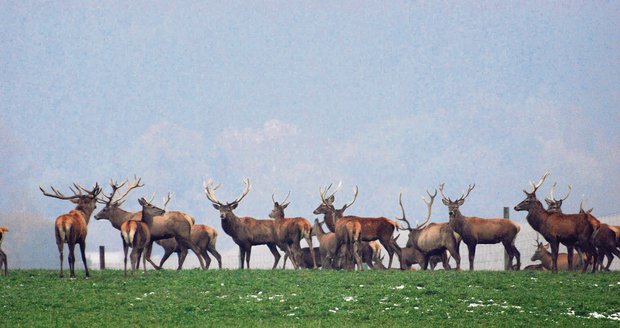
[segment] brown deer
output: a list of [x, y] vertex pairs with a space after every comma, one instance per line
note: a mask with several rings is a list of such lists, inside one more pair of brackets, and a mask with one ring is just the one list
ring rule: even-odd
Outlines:
[[[444, 195], [444, 184], [442, 183], [439, 187], [444, 205], [448, 206], [449, 214], [449, 224], [453, 231], [459, 234], [464, 242], [468, 247], [470, 270], [474, 270], [474, 265], [475, 253], [477, 244], [491, 244], [502, 243], [509, 257], [509, 270], [520, 270], [520, 254], [514, 244], [517, 233], [520, 231], [520, 225], [509, 219], [488, 219], [476, 217], [467, 217], [462, 215], [459, 208], [463, 205], [466, 198], [470, 193], [474, 189], [475, 185], [469, 185], [467, 192], [458, 199], [454, 201]], [[513, 267], [513, 258], [516, 258], [516, 265]]]
[[[60, 255], [60, 277], [64, 277], [63, 264], [63, 254], [64, 244], [67, 243], [69, 252], [68, 259], [71, 279], [75, 277], [75, 257], [74, 252], [75, 246], [77, 243], [80, 247], [82, 261], [84, 265], [86, 277], [90, 277], [85, 255], [87, 228], [91, 215], [96, 207], [97, 198], [101, 190], [97, 182], [92, 190], [88, 190], [78, 184], [74, 183], [75, 191], [71, 186], [72, 196], [65, 196], [53, 187], [51, 187], [53, 194], [48, 193], [42, 187], [38, 187], [45, 196], [64, 200], [68, 200], [77, 205], [75, 209], [58, 217], [55, 222], [55, 230], [56, 242]], [[86, 191], [86, 195], [81, 193]]]
[[567, 247], [568, 253], [568, 266], [569, 270], [573, 270], [573, 250], [576, 245], [586, 252], [587, 256], [582, 272], [584, 272], [591, 260], [593, 253], [595, 257], [594, 263], [597, 263], [595, 250], [590, 240], [594, 229], [588, 220], [585, 214], [571, 214], [551, 213], [544, 209], [543, 205], [536, 197], [536, 192], [543, 183], [549, 173], [545, 173], [541, 179], [535, 185], [530, 182], [532, 188], [531, 192], [523, 190], [527, 197], [513, 208], [517, 211], [528, 211], [526, 219], [533, 229], [540, 233], [550, 244], [552, 256], [552, 272], [557, 273], [558, 269], [557, 263], [559, 246], [560, 242]]
[[556, 212], [561, 213], [561, 208], [563, 201], [565, 201], [569, 196], [572, 190], [572, 185], [568, 185], [568, 191], [567, 195], [563, 198], [559, 199], [555, 199], [554, 195], [553, 194], [557, 184], [557, 182], [555, 182], [550, 190], [550, 198], [545, 198], [545, 202], [546, 202], [548, 207], [546, 211], [553, 212], [551, 213]]
[[[206, 269], [204, 260], [199, 249], [194, 243], [191, 238], [191, 232], [194, 222], [194, 218], [185, 213], [174, 211], [166, 211], [153, 205], [141, 197], [139, 204], [142, 205], [142, 221], [148, 224], [151, 232], [151, 239], [147, 247], [145, 254], [147, 260], [153, 264], [150, 258], [153, 242], [160, 239], [174, 238], [181, 247], [192, 250], [198, 258], [202, 269]], [[180, 257], [180, 264], [177, 270], [181, 270], [182, 264]]]
[[[144, 253], [147, 261], [158, 270], [162, 268], [152, 261], [150, 257], [153, 242], [161, 239], [174, 238], [181, 249], [191, 249], [195, 253], [199, 260], [201, 268], [205, 268], [204, 261], [199, 250], [191, 239], [191, 229], [195, 222], [193, 217], [185, 213], [175, 211], [170, 215], [166, 214], [162, 217], [159, 216], [154, 218], [153, 225], [151, 229], [151, 241], [148, 248]], [[142, 221], [142, 211], [136, 212], [129, 212], [124, 210], [120, 207], [124, 202], [127, 195], [132, 190], [143, 186], [140, 182], [142, 178], [135, 177], [133, 182], [127, 186], [125, 191], [119, 197], [115, 197], [117, 191], [127, 183], [127, 180], [120, 184], [110, 180], [112, 190], [110, 195], [104, 195], [104, 200], [100, 201], [106, 206], [94, 216], [96, 220], [108, 220], [114, 228], [120, 230], [121, 226], [125, 221], [132, 220]], [[177, 270], [181, 270], [185, 257], [179, 257], [179, 265]], [[179, 243], [179, 239], [183, 239], [183, 243]]]
[[[302, 260], [302, 256], [300, 243], [301, 239], [305, 239], [308, 244], [311, 255], [310, 259], [315, 260], [314, 249], [312, 242], [312, 227], [307, 219], [301, 217], [289, 218], [285, 218], [284, 210], [287, 208], [290, 202], [287, 203], [288, 197], [281, 203], [277, 202], [272, 193], [273, 208], [269, 215], [269, 217], [274, 219], [276, 231], [276, 235], [279, 245], [284, 245], [284, 248], [286, 255], [290, 255], [294, 266], [297, 270]], [[313, 267], [317, 267], [315, 262]]]
[[[425, 255], [418, 249], [412, 246], [401, 247], [400, 270], [411, 270], [413, 265], [418, 264], [421, 268], [424, 261]], [[430, 264], [431, 270], [434, 270], [438, 263], [447, 263], [449, 259], [449, 255], [448, 251], [444, 249], [443, 251], [430, 252], [430, 256], [428, 260], [428, 264]], [[396, 241], [400, 236], [400, 234], [395, 237]], [[448, 264], [448, 270], [450, 267]]]
[[[552, 255], [549, 251], [549, 244], [543, 245], [543, 243], [539, 241], [537, 235], [536, 246], [536, 250], [531, 259], [531, 261], [535, 261], [540, 260], [543, 267], [547, 270], [552, 270], [553, 261], [552, 260]], [[558, 266], [558, 270], [568, 270], [568, 254], [564, 253], [559, 253], [557, 261]], [[578, 254], [573, 254], [573, 258], [572, 262], [577, 264], [574, 269], [582, 268], [584, 259]]]
[[[409, 232], [409, 237], [406, 246], [415, 248], [423, 254], [423, 259], [420, 265], [423, 270], [427, 270], [431, 254], [436, 254], [447, 250], [453, 256], [456, 261], [458, 271], [460, 268], [459, 239], [448, 223], [431, 223], [426, 225], [430, 219], [432, 206], [437, 193], [436, 189], [433, 195], [426, 191], [430, 198], [430, 203], [423, 199], [428, 208], [426, 220], [423, 223], [412, 228], [406, 217], [405, 211], [402, 202], [402, 192], [399, 197], [399, 202], [402, 212], [402, 218], [397, 219], [406, 223], [406, 228]], [[450, 268], [447, 257], [442, 257], [442, 263], [445, 270]]]
[[7, 276], [8, 274], [7, 254], [1, 249], [2, 243], [4, 236], [5, 233], [9, 232], [8, 228], [4, 227], [0, 227], [0, 271], [4, 265], [4, 275]]
[[527, 265], [527, 266], [523, 268], [523, 270], [530, 271], [547, 271], [543, 264], [539, 263], [540, 264], [535, 264]]
[[[309, 247], [304, 247], [300, 249], [302, 254], [302, 259], [299, 264], [300, 268], [308, 269], [312, 269], [315, 262], [317, 268], [322, 266], [320, 251], [319, 247], [314, 247], [312, 253]], [[285, 264], [288, 257], [285, 253], [284, 260]], [[313, 258], [311, 253], [315, 254], [314, 255], [314, 260]]]
[[[580, 214], [586, 215], [590, 224], [594, 227], [594, 231], [591, 240], [597, 252], [598, 261], [594, 263], [602, 270], [608, 271], [614, 255], [620, 258], [620, 252], [618, 249], [618, 242], [616, 233], [613, 226], [602, 223], [590, 213], [594, 210], [592, 209], [588, 210], [584, 210], [582, 201], [580, 205]], [[602, 263], [606, 255], [608, 259], [607, 265], [604, 268]]]
[[146, 222], [134, 220], [129, 220], [122, 223], [120, 228], [121, 236], [123, 242], [124, 260], [124, 275], [127, 276], [127, 266], [128, 248], [132, 247], [131, 256], [131, 274], [134, 275], [134, 271], [138, 269], [138, 265], [141, 255], [143, 260], [143, 267], [145, 275], [146, 273], [146, 256], [142, 256], [142, 254], [145, 249], [149, 244], [151, 239], [150, 228]]
[[234, 242], [239, 246], [241, 262], [241, 269], [244, 269], [244, 261], [248, 270], [249, 268], [252, 245], [266, 245], [273, 255], [275, 260], [272, 269], [276, 268], [280, 258], [281, 257], [277, 249], [277, 243], [275, 223], [273, 220], [260, 220], [250, 217], [239, 217], [233, 213], [241, 201], [249, 192], [251, 188], [250, 179], [244, 179], [245, 188], [241, 195], [233, 201], [225, 204], [219, 201], [214, 193], [217, 187], [213, 187], [211, 182], [205, 182], [204, 185], [206, 196], [212, 204], [215, 209], [219, 211], [223, 230], [227, 234], [232, 237]]
[[321, 225], [324, 221], [320, 222], [316, 218], [313, 227], [313, 232], [316, 236], [319, 242], [319, 247], [321, 262], [321, 267], [324, 269], [333, 268], [332, 262], [337, 256], [335, 252], [337, 242], [335, 233], [331, 232], [325, 233]]
[[[354, 203], [358, 194], [357, 185], [354, 190], [354, 197], [352, 202], [344, 205], [341, 209], [337, 210], [333, 205], [334, 199], [334, 195], [337, 190], [328, 197], [325, 195], [331, 186], [324, 190], [321, 187], [320, 194], [322, 203], [315, 209], [314, 214], [324, 214], [325, 223], [330, 230], [334, 229], [337, 241], [336, 253], [338, 254], [342, 245], [347, 245], [350, 254], [352, 248], [358, 249], [356, 243], [360, 241], [369, 241], [378, 240], [388, 253], [389, 259], [388, 267], [390, 269], [395, 252], [400, 259], [400, 248], [396, 243], [393, 237], [394, 231], [399, 228], [398, 224], [394, 221], [384, 217], [374, 218], [367, 218], [356, 216], [344, 216], [344, 211]], [[360, 255], [352, 254], [358, 259]], [[361, 267], [361, 258], [358, 264]], [[359, 229], [359, 241], [357, 238]], [[340, 227], [340, 237], [339, 234], [339, 225]]]
[[[218, 233], [216, 229], [204, 224], [193, 224], [191, 231], [191, 240], [198, 248], [205, 262], [205, 268], [209, 270], [211, 259], [208, 253], [209, 252], [215, 257], [218, 262], [219, 269], [222, 269], [222, 265], [221, 256], [216, 249], [216, 244]], [[180, 263], [183, 263], [186, 257], [188, 252], [187, 248], [180, 246], [173, 237], [165, 239], [158, 240], [155, 242], [164, 249], [164, 254], [160, 260], [159, 267], [163, 267], [165, 261], [169, 258], [172, 253], [176, 252]], [[164, 202], [163, 210], [166, 211], [166, 208], [171, 198], [172, 194], [170, 192]]]

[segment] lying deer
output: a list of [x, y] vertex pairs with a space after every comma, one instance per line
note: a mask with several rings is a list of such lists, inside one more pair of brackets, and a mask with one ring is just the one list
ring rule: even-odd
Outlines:
[[[92, 190], [88, 190], [78, 184], [74, 183], [75, 190], [70, 188], [73, 193], [71, 196], [65, 196], [53, 187], [51, 187], [53, 194], [48, 193], [42, 187], [38, 187], [45, 196], [64, 200], [68, 200], [77, 205], [75, 209], [58, 217], [55, 222], [55, 230], [56, 242], [60, 255], [60, 277], [64, 277], [63, 266], [63, 254], [64, 244], [68, 243], [69, 254], [68, 259], [71, 278], [75, 278], [75, 259], [74, 250], [77, 243], [80, 247], [81, 255], [85, 270], [86, 277], [90, 277], [85, 255], [87, 228], [92, 212], [95, 210], [99, 193], [102, 191], [97, 182]], [[86, 191], [86, 195], [81, 193]]]
[[[549, 249], [549, 244], [542, 245], [544, 244], [538, 241], [538, 236], [536, 242], [537, 249], [530, 260], [535, 261], [540, 260], [543, 267], [547, 270], [552, 270], [553, 266], [552, 255]], [[559, 253], [558, 255], [557, 262], [558, 270], [562, 270], [564, 271], [569, 270], [568, 263], [568, 253]], [[575, 253], [573, 254], [573, 258], [572, 262], [577, 264], [574, 268], [576, 270], [583, 267], [584, 258]]]
[[8, 275], [7, 255], [6, 254], [1, 248], [4, 234], [10, 231], [5, 227], [0, 227], [0, 268], [1, 270], [3, 265], [4, 267], [4, 276]]

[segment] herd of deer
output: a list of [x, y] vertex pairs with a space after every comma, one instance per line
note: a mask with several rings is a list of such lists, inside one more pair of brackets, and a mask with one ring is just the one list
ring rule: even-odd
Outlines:
[[[215, 193], [219, 187], [210, 182], [203, 183], [206, 197], [220, 214], [222, 228], [240, 248], [241, 268], [249, 268], [252, 245], [266, 245], [274, 256], [273, 269], [277, 267], [280, 257], [279, 248], [296, 268], [339, 268], [364, 270], [363, 263], [372, 268], [385, 268], [380, 253], [381, 245], [388, 253], [388, 268], [391, 268], [394, 255], [398, 257], [401, 269], [406, 269], [417, 263], [424, 270], [441, 262], [445, 269], [450, 269], [449, 256], [456, 260], [456, 269], [460, 270], [459, 244], [462, 240], [469, 250], [469, 268], [473, 271], [476, 245], [502, 243], [508, 256], [508, 270], [519, 270], [521, 266], [520, 254], [515, 245], [515, 239], [520, 229], [520, 225], [509, 219], [493, 219], [465, 216], [459, 210], [476, 185], [470, 185], [466, 192], [454, 201], [444, 194], [444, 184], [438, 185], [443, 204], [448, 208], [449, 220], [443, 223], [429, 223], [432, 208], [437, 192], [427, 192], [429, 200], [423, 199], [427, 207], [427, 215], [423, 223], [412, 227], [405, 214], [401, 193], [398, 200], [403, 216], [394, 220], [383, 217], [364, 217], [345, 215], [345, 211], [354, 203], [358, 195], [358, 187], [354, 189], [353, 200], [339, 208], [334, 206], [335, 196], [341, 185], [328, 195], [332, 185], [320, 189], [321, 203], [312, 213], [323, 216], [322, 222], [315, 218], [313, 226], [306, 218], [284, 216], [290, 194], [280, 203], [272, 194], [273, 207], [268, 220], [237, 216], [234, 211], [251, 189], [250, 181], [246, 178], [244, 190], [238, 198], [226, 203], [219, 201]], [[158, 270], [174, 251], [179, 255], [178, 270], [182, 268], [188, 250], [192, 250], [198, 258], [202, 269], [208, 269], [211, 261], [207, 251], [215, 257], [222, 269], [221, 255], [216, 250], [217, 232], [214, 228], [196, 223], [194, 218], [185, 212], [165, 211], [172, 194], [164, 200], [163, 209], [153, 205], [153, 199], [139, 198], [138, 203], [143, 207], [141, 212], [127, 212], [120, 208], [130, 191], [143, 186], [137, 177], [132, 183], [110, 181], [111, 191], [107, 196], [97, 183], [91, 191], [76, 183], [70, 188], [74, 195], [66, 196], [52, 186], [52, 194], [39, 187], [44, 195], [73, 202], [75, 209], [58, 217], [55, 222], [55, 235], [60, 257], [60, 276], [63, 276], [63, 246], [68, 243], [70, 276], [75, 278], [75, 244], [79, 245], [86, 276], [89, 276], [85, 253], [88, 222], [98, 202], [105, 207], [94, 216], [96, 220], [109, 220], [114, 228], [121, 232], [124, 254], [125, 276], [127, 272], [128, 249], [132, 248], [130, 256], [132, 274], [138, 269], [141, 256], [146, 273], [146, 260]], [[543, 263], [525, 269], [570, 270], [581, 268], [583, 273], [592, 264], [592, 273], [602, 266], [603, 257], [608, 256], [608, 262], [604, 269], [608, 270], [614, 255], [620, 257], [620, 228], [602, 223], [582, 208], [579, 214], [564, 214], [561, 210], [562, 203], [568, 196], [558, 200], [553, 197], [554, 183], [545, 209], [535, 194], [547, 177], [547, 172], [535, 185], [530, 182], [532, 192], [524, 191], [526, 198], [513, 208], [517, 211], [527, 211], [527, 222], [549, 243], [545, 245], [537, 240], [537, 249], [531, 261], [539, 260]], [[158, 265], [151, 260], [152, 242], [156, 242], [166, 250]], [[398, 235], [394, 236], [397, 230], [407, 230], [409, 235], [405, 248], [397, 244]], [[7, 273], [6, 255], [0, 248], [0, 264]], [[558, 254], [560, 242], [567, 247], [568, 254]], [[317, 237], [320, 246], [313, 247], [312, 235]], [[9, 230], [0, 226], [0, 247], [3, 234]], [[302, 248], [300, 242], [303, 238], [310, 247]], [[125, 190], [118, 196], [117, 192], [126, 185]], [[330, 231], [323, 230], [323, 223]], [[398, 221], [407, 227], [401, 228]]]

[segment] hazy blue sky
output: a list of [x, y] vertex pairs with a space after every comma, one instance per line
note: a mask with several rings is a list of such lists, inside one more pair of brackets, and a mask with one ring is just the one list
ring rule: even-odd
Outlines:
[[[139, 174], [146, 186], [130, 195], [126, 208], [138, 211], [137, 197], [156, 191], [176, 193], [170, 207], [194, 214], [198, 221], [222, 229], [217, 214], [201, 191], [206, 176], [224, 184], [218, 193], [221, 200], [232, 200], [242, 189], [242, 178], [251, 177], [254, 188], [236, 212], [265, 218], [271, 209], [271, 193], [292, 192], [288, 214], [313, 218], [312, 211], [319, 203], [318, 187], [342, 179], [344, 186], [336, 202], [350, 201], [352, 185], [359, 185], [360, 194], [351, 214], [398, 216], [398, 194], [402, 191], [410, 217], [423, 217], [425, 208], [419, 196], [445, 181], [447, 193], [455, 198], [471, 183], [478, 184], [462, 208], [464, 215], [501, 216], [503, 206], [513, 206], [524, 198], [521, 190], [548, 170], [552, 173], [541, 191], [545, 196], [554, 180], [559, 182], [561, 194], [570, 182], [574, 193], [565, 204], [565, 212], [577, 211], [583, 194], [598, 215], [617, 213], [620, 188], [620, 2], [552, 4], [541, 2], [379, 2], [353, 1], [334, 4], [314, 1], [208, 2], [173, 4], [166, 2], [14, 2], [0, 1], [0, 157], [0, 225], [12, 225], [13, 212], [51, 220], [71, 208], [69, 203], [41, 196], [37, 185], [54, 186], [65, 191], [73, 180], [87, 185]], [[91, 221], [88, 247], [103, 244], [120, 249], [120, 239], [109, 223]], [[432, 217], [437, 221], [446, 221], [447, 210], [439, 201]], [[231, 247], [232, 240], [222, 232], [220, 247]], [[512, 212], [512, 216], [522, 221], [524, 214]], [[53, 250], [53, 231], [48, 232]]]

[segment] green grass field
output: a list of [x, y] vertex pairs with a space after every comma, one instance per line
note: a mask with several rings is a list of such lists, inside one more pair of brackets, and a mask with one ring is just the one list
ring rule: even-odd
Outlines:
[[598, 274], [562, 273], [555, 275], [545, 272], [448, 272], [374, 271], [356, 272], [269, 270], [154, 271], [125, 279], [121, 270], [93, 271], [89, 280], [79, 270], [77, 279], [59, 278], [54, 270], [15, 270], [8, 277], [0, 276], [0, 327], [36, 326], [44, 327], [121, 326], [287, 326], [415, 326], [423, 324], [446, 326], [537, 326], [550, 325], [573, 326], [620, 326], [620, 273], [602, 273]]

